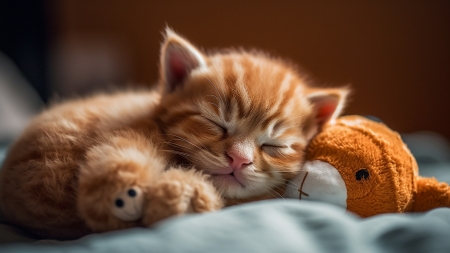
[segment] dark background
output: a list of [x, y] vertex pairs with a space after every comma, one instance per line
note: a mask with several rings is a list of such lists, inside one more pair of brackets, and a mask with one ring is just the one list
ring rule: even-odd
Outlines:
[[0, 4], [0, 50], [12, 58], [45, 101], [54, 96], [63, 97], [87, 93], [112, 86], [152, 85], [157, 79], [157, 65], [161, 33], [167, 24], [199, 46], [208, 49], [238, 46], [263, 49], [276, 55], [288, 58], [300, 64], [320, 84], [327, 86], [351, 85], [353, 92], [346, 113], [351, 114], [376, 115], [392, 128], [403, 133], [425, 130], [437, 131], [450, 139], [450, 74], [450, 1], [271, 1], [267, 0], [251, 1], [176, 1], [112, 0], [98, 1], [84, 0], [34, 1], [2, 0]]

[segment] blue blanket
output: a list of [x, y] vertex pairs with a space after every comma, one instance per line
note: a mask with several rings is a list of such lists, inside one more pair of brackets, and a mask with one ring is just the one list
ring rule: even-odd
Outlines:
[[425, 214], [405, 215], [396, 214], [382, 215], [367, 219], [361, 219], [344, 212], [340, 208], [321, 203], [303, 202], [292, 200], [271, 200], [229, 208], [219, 212], [199, 215], [191, 215], [166, 221], [153, 228], [136, 228], [122, 231], [90, 235], [75, 241], [65, 242], [47, 241], [31, 244], [2, 245], [0, 251], [5, 252], [167, 252], [216, 252], [342, 252], [350, 253], [373, 252], [427, 252], [450, 252], [450, 209], [437, 209]]
[[[323, 203], [307, 202], [278, 199], [231, 207], [218, 212], [170, 219], [150, 228], [137, 228], [100, 234], [94, 234], [72, 241], [35, 240], [27, 235], [26, 232], [5, 224], [0, 224], [0, 252], [170, 252], [283, 252], [365, 252], [450, 252], [450, 208], [442, 208], [419, 214], [385, 214], [362, 220], [340, 208]], [[420, 166], [421, 174], [436, 175], [440, 181], [450, 181], [450, 162], [444, 157], [430, 159], [426, 156], [415, 154], [418, 159], [425, 160]], [[0, 149], [0, 163], [6, 149]]]

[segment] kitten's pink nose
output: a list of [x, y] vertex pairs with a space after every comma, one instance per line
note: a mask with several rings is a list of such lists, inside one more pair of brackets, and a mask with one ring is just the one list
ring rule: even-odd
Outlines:
[[230, 159], [230, 166], [231, 166], [233, 170], [239, 170], [245, 167], [245, 165], [250, 165], [252, 162], [251, 158], [247, 157], [246, 155], [236, 151], [237, 150], [231, 150], [227, 152], [227, 154]]

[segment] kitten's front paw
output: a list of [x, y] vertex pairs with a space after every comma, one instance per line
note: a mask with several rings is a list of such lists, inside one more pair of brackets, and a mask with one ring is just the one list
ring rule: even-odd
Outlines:
[[177, 169], [171, 169], [164, 174], [147, 192], [146, 199], [147, 207], [144, 214], [143, 223], [146, 225], [150, 225], [165, 218], [173, 216], [178, 216], [187, 213], [199, 213], [219, 210], [223, 206], [221, 197], [209, 181], [201, 174], [192, 170], [188, 171]]

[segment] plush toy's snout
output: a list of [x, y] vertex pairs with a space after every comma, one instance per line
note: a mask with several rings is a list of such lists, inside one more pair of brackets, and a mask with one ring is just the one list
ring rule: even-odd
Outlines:
[[328, 163], [318, 160], [313, 161], [309, 161], [304, 164], [301, 171], [297, 177], [289, 182], [285, 194], [288, 196], [297, 198], [301, 200], [313, 200], [331, 203], [346, 208], [347, 206], [347, 190], [346, 185], [338, 170]]

